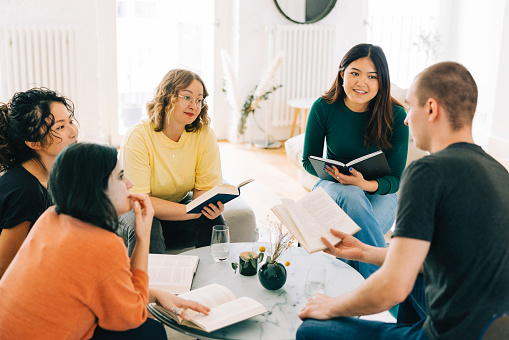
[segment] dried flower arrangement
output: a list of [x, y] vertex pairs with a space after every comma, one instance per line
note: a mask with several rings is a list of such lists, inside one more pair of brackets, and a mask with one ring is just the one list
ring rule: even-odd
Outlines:
[[[270, 232], [270, 240], [273, 247], [272, 255], [267, 255], [267, 263], [276, 263], [280, 258], [282, 254], [292, 246], [295, 241], [294, 236], [283, 227], [282, 223], [267, 219]], [[289, 264], [284, 263], [288, 266]]]

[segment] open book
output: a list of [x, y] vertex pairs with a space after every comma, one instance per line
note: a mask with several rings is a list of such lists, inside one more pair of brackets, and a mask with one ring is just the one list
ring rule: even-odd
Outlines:
[[190, 291], [192, 283], [199, 261], [199, 256], [189, 255], [175, 255], [149, 254], [148, 263], [149, 287], [151, 288], [160, 289], [175, 294], [185, 293]]
[[296, 202], [290, 199], [282, 198], [282, 204], [276, 205], [271, 209], [307, 252], [311, 253], [326, 249], [325, 243], [320, 239], [323, 235], [330, 243], [335, 244], [341, 240], [330, 233], [330, 228], [336, 229], [348, 234], [353, 234], [361, 229], [330, 197], [321, 187], [305, 195]]
[[253, 179], [249, 179], [241, 183], [237, 186], [226, 184], [220, 185], [213, 188], [203, 194], [186, 205], [187, 214], [197, 213], [201, 213], [203, 207], [211, 203], [215, 204], [219, 201], [223, 204], [239, 196], [241, 187], [253, 181]]
[[184, 320], [179, 316], [172, 312], [155, 303], [148, 304], [147, 308], [156, 318], [164, 324], [171, 324], [173, 320], [179, 324], [190, 327], [199, 329], [207, 332], [211, 332], [266, 312], [266, 308], [260, 303], [250, 298], [246, 297], [236, 298], [232, 291], [222, 285], [216, 284], [212, 284], [180, 295], [180, 297], [198, 302], [210, 308], [209, 316], [188, 309], [186, 313], [190, 316], [190, 320]]
[[332, 177], [324, 168], [324, 165], [335, 166], [341, 174], [351, 175], [349, 168], [351, 167], [360, 172], [366, 180], [373, 180], [391, 174], [391, 171], [384, 153], [380, 150], [375, 152], [353, 160], [345, 164], [335, 160], [322, 158], [315, 156], [309, 156], [309, 159], [318, 176], [322, 179], [337, 182], [337, 179]]

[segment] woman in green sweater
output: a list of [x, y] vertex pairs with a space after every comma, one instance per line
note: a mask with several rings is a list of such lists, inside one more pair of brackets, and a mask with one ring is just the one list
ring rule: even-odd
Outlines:
[[[407, 159], [409, 131], [404, 122], [406, 115], [404, 108], [390, 95], [390, 81], [387, 60], [381, 48], [370, 44], [360, 44], [355, 46], [345, 55], [340, 64], [338, 74], [330, 90], [317, 100], [312, 106], [306, 128], [303, 156], [303, 166], [312, 175], [317, 175], [309, 159], [311, 155], [322, 157], [326, 139], [326, 158], [345, 163], [378, 150], [384, 151], [392, 174], [373, 180], [366, 180], [361, 173], [350, 167], [350, 175], [343, 175], [334, 167], [325, 169], [338, 181], [332, 181], [319, 179], [315, 185], [314, 189], [322, 187], [351, 218], [360, 226], [361, 230], [355, 236], [364, 243], [379, 247], [385, 247], [385, 234], [391, 227], [395, 219], [397, 200], [396, 194]], [[366, 278], [379, 268], [378, 266], [357, 262], [349, 262]]]

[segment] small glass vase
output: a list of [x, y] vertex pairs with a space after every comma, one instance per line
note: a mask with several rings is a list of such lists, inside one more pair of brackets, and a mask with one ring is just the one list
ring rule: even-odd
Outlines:
[[258, 275], [259, 280], [263, 287], [269, 290], [276, 290], [281, 288], [285, 284], [287, 277], [287, 272], [285, 266], [279, 263], [270, 263], [266, 262], [259, 268]]

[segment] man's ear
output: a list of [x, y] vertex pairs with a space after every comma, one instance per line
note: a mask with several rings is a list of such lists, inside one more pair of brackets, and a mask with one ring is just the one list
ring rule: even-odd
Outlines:
[[39, 150], [43, 148], [42, 147], [41, 142], [33, 142], [25, 141], [25, 144], [30, 148], [35, 150]]
[[433, 98], [429, 98], [427, 101], [428, 115], [428, 120], [431, 121], [435, 121], [439, 116], [439, 106], [438, 102], [434, 99]]

